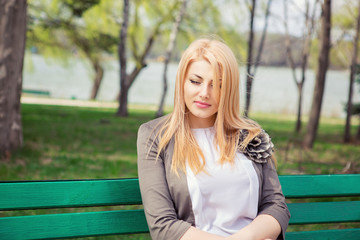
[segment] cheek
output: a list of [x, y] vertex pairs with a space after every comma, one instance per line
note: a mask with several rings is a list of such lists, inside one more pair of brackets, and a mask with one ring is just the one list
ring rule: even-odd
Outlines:
[[185, 82], [184, 88], [184, 92], [185, 100], [193, 95], [193, 90], [190, 84], [186, 83]]
[[185, 105], [188, 105], [189, 101], [189, 97], [190, 97], [188, 84], [185, 83], [184, 86], [184, 99]]

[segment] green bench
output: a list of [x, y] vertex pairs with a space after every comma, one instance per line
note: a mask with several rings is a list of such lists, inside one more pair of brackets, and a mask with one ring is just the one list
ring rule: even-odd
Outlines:
[[[149, 232], [141, 205], [141, 198], [137, 179], [110, 179], [108, 180], [81, 180], [47, 181], [26, 181], [0, 182], [0, 239], [34, 239], [65, 238], [142, 233]], [[295, 203], [288, 203], [291, 214], [290, 225], [355, 222], [351, 228], [343, 229], [290, 232], [286, 232], [286, 238], [290, 240], [301, 239], [360, 239], [360, 230], [359, 226], [360, 218], [360, 173], [350, 175], [303, 175], [279, 176], [286, 199], [297, 199]], [[49, 212], [32, 215], [35, 209], [57, 209], [60, 208], [68, 208], [71, 213]], [[14, 216], [9, 216], [10, 211], [16, 211]], [[132, 207], [126, 207], [122, 205], [139, 205]], [[115, 206], [113, 207], [91, 208], [90, 207]], [[76, 211], [72, 208], [81, 208], [81, 211]], [[345, 202], [341, 197], [347, 197]], [[307, 202], [300, 202], [304, 198]], [[53, 210], [38, 210], [42, 211], [55, 211]], [[30, 215], [24, 216], [29, 211]]]
[[39, 95], [48, 96], [49, 98], [50, 94], [50, 91], [42, 90], [26, 89], [22, 89], [22, 93], [34, 95]]

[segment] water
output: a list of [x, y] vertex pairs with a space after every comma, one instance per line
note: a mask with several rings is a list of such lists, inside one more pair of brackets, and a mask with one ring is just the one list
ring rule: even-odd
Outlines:
[[[72, 98], [84, 100], [88, 100], [92, 86], [92, 72], [90, 66], [84, 62], [77, 59], [71, 59], [66, 66], [57, 60], [57, 62], [44, 59], [41, 55], [27, 54], [25, 62], [23, 88], [49, 91], [52, 98], [68, 99]], [[260, 67], [253, 84], [251, 111], [258, 112], [266, 112], [295, 114], [297, 110], [297, 90], [289, 68]], [[150, 104], [158, 104], [160, 100], [162, 92], [162, 81], [163, 63], [151, 62], [146, 68], [142, 70], [133, 84], [129, 91], [129, 103]], [[345, 117], [344, 105], [347, 101], [348, 89], [349, 85], [348, 81], [349, 75], [348, 71], [333, 71], [328, 71], [323, 101], [322, 112], [322, 116], [328, 116]], [[119, 69], [117, 61], [108, 61], [106, 64], [104, 78], [97, 99], [103, 101], [114, 101], [119, 91]], [[307, 77], [304, 88], [303, 110], [305, 114], [309, 112], [311, 105], [315, 74], [312, 70], [308, 70]], [[168, 71], [168, 78], [169, 84], [165, 105], [173, 105], [173, 97], [177, 64], [170, 64]], [[241, 92], [244, 97], [245, 83], [245, 70], [242, 66], [240, 70], [242, 83]], [[354, 92], [353, 102], [360, 102], [360, 90], [357, 85]], [[132, 68], [130, 65], [128, 73]], [[243, 97], [241, 102], [244, 103]]]

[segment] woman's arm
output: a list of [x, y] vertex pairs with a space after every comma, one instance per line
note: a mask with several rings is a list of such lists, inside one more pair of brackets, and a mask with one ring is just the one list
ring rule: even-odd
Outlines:
[[279, 224], [281, 228], [281, 232], [277, 239], [285, 239], [285, 232], [289, 223], [290, 215], [281, 187], [277, 173], [274, 165], [272, 161], [262, 164], [262, 174], [263, 174], [261, 199], [259, 199], [260, 203], [259, 209], [258, 211], [258, 215], [268, 215], [276, 219]]
[[145, 214], [152, 239], [161, 240], [179, 240], [191, 226], [191, 224], [187, 222], [178, 219], [174, 206], [174, 204], [167, 185], [165, 167], [162, 153], [157, 159], [157, 140], [153, 141], [156, 133], [151, 125], [144, 124], [139, 128], [137, 144], [138, 160], [138, 174], [141, 193]]
[[260, 240], [269, 239], [273, 240], [277, 239], [277, 238], [281, 232], [281, 227], [279, 223], [275, 218], [270, 215], [260, 214], [262, 215], [259, 215], [248, 225], [235, 234], [225, 239], [234, 240]]

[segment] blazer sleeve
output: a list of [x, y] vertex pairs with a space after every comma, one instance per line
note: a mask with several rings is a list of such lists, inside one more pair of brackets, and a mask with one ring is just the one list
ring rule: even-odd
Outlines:
[[286, 204], [284, 196], [282, 192], [281, 187], [277, 173], [274, 165], [271, 160], [263, 164], [262, 170], [263, 174], [262, 191], [260, 202], [260, 206], [259, 210], [258, 215], [263, 214], [267, 214], [272, 216], [279, 222], [282, 231], [278, 238], [279, 239], [285, 239], [285, 232], [287, 228], [289, 221], [290, 217], [290, 213]]
[[166, 174], [164, 160], [164, 154], [160, 154], [157, 160], [157, 151], [158, 143], [157, 139], [154, 139], [156, 134], [152, 127], [145, 124], [141, 125], [138, 131], [137, 147], [138, 159], [138, 174], [141, 193], [145, 214], [152, 239], [161, 240], [179, 240], [191, 226], [191, 224], [187, 222], [178, 219], [172, 198], [170, 194], [166, 178]]

